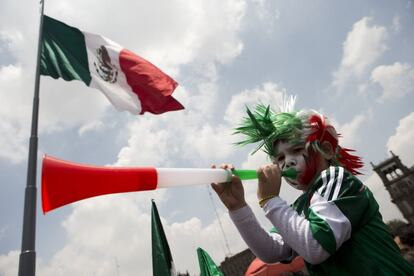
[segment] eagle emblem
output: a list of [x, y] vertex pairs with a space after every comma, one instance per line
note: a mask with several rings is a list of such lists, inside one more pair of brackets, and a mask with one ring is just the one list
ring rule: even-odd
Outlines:
[[111, 83], [115, 83], [117, 80], [118, 73], [118, 69], [115, 65], [111, 63], [111, 59], [106, 48], [102, 45], [97, 49], [96, 48], [97, 58], [97, 62], [94, 62], [94, 64], [96, 71], [101, 78], [105, 81]]

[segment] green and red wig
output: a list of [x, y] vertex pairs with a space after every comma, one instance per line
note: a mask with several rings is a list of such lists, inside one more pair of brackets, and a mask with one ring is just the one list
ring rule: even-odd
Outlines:
[[[307, 150], [310, 147], [319, 152], [324, 156], [325, 154], [321, 148], [321, 144], [326, 141], [331, 144], [335, 154], [330, 164], [341, 166], [353, 174], [362, 174], [359, 170], [363, 167], [363, 163], [360, 157], [352, 154], [354, 150], [341, 147], [338, 143], [338, 135], [335, 129], [330, 123], [325, 116], [313, 110], [275, 112], [269, 107], [259, 103], [253, 112], [247, 107], [247, 115], [240, 126], [235, 129], [235, 134], [241, 134], [247, 137], [246, 139], [237, 143], [239, 145], [245, 145], [253, 143], [260, 143], [253, 153], [260, 149], [264, 150], [271, 158], [274, 154], [274, 146], [276, 142], [281, 140], [293, 143], [304, 143]], [[291, 108], [293, 108], [294, 101], [291, 97]]]

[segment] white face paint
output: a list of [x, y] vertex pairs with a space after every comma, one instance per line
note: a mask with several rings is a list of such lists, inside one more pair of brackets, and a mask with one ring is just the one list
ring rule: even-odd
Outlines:
[[294, 168], [298, 174], [296, 179], [285, 178], [286, 181], [293, 187], [300, 190], [306, 190], [307, 186], [306, 183], [300, 183], [299, 178], [308, 170], [308, 165], [305, 158], [308, 154], [305, 148], [305, 144], [293, 144], [288, 142], [282, 141], [278, 141], [275, 146], [275, 154], [274, 163], [278, 164], [282, 171], [284, 171], [290, 168]]

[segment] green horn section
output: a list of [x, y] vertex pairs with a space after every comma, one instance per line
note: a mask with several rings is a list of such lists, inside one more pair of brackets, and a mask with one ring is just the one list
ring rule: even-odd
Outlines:
[[[256, 170], [233, 170], [232, 173], [236, 176], [240, 177], [241, 180], [247, 180], [256, 179], [258, 178]], [[285, 177], [293, 179], [296, 179], [297, 175], [297, 171], [295, 169], [291, 168], [285, 171], [282, 171], [282, 176]]]

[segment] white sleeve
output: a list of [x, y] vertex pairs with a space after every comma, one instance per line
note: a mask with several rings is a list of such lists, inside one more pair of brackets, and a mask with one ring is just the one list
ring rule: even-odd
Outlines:
[[279, 197], [276, 197], [269, 200], [263, 207], [266, 216], [270, 221], [278, 230], [284, 241], [299, 255], [303, 257], [306, 262], [313, 264], [318, 264], [327, 259], [330, 255], [313, 236], [310, 226], [310, 222], [305, 217], [298, 214], [295, 210]]
[[254, 254], [257, 257], [264, 262], [269, 263], [274, 263], [279, 261], [290, 260], [294, 257], [294, 253], [290, 247], [285, 244], [281, 236], [276, 233], [270, 233], [266, 231], [261, 227], [254, 214], [249, 206], [246, 206], [235, 211], [229, 211], [230, 217], [241, 235], [243, 239]]

